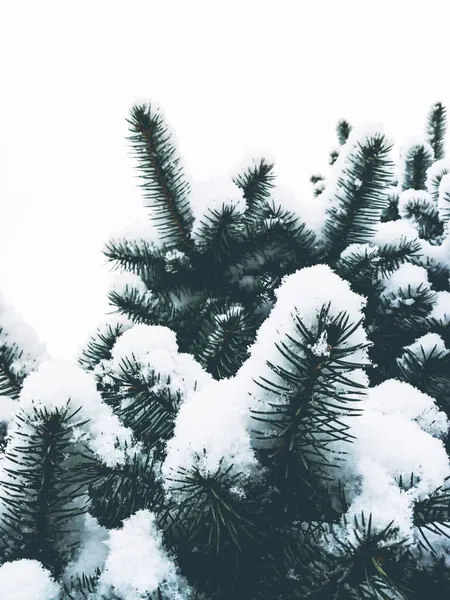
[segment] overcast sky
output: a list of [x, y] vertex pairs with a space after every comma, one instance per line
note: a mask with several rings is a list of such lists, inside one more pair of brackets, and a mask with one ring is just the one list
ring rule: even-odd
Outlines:
[[309, 175], [326, 167], [329, 150], [335, 145], [334, 126], [342, 115], [353, 123], [382, 122], [386, 132], [400, 142], [421, 131], [429, 105], [438, 99], [450, 106], [448, 21], [450, 15], [447, 1], [359, 0], [254, 0], [176, 0], [0, 0], [0, 289], [47, 344], [54, 357], [69, 358], [106, 311], [108, 271], [100, 251], [109, 234], [134, 220], [140, 212], [140, 197], [124, 137], [127, 133], [125, 118], [133, 102], [155, 100], [164, 110], [192, 179], [226, 176], [245, 155], [268, 153], [275, 161], [279, 181], [303, 196], [309, 194]]

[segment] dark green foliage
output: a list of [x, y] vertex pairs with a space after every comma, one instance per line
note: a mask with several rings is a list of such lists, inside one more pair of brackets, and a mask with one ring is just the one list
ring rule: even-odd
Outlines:
[[118, 415], [125, 426], [132, 428], [135, 439], [143, 444], [149, 450], [158, 448], [160, 453], [163, 449], [163, 444], [171, 437], [173, 429], [173, 421], [177, 413], [181, 399], [180, 392], [171, 392], [170, 381], [161, 381], [161, 376], [153, 371], [143, 374], [142, 367], [133, 360], [123, 359], [120, 364], [118, 373], [108, 373], [111, 383], [103, 387], [102, 395], [106, 403], [110, 405]]
[[101, 360], [109, 360], [111, 357], [111, 352], [114, 345], [117, 340], [123, 332], [125, 327], [120, 323], [112, 325], [107, 325], [106, 331], [103, 332], [99, 330], [90, 338], [79, 359], [79, 364], [86, 370], [92, 370]]
[[358, 144], [349, 156], [349, 166], [344, 168], [333, 190], [334, 194], [330, 206], [327, 210], [327, 217], [324, 228], [328, 242], [328, 260], [333, 262], [348, 245], [354, 243], [362, 243], [370, 241], [380, 217], [388, 202], [387, 197], [387, 189], [392, 183], [392, 170], [393, 164], [389, 156], [391, 145], [382, 134], [367, 139], [364, 144]]
[[197, 589], [212, 598], [227, 598], [231, 595], [236, 599], [256, 598], [265, 574], [264, 569], [270, 568], [270, 561], [266, 551], [275, 552], [277, 544], [276, 531], [270, 540], [266, 537], [268, 525], [265, 507], [268, 501], [267, 490], [261, 486], [247, 489], [245, 499], [235, 492], [234, 487], [239, 483], [227, 468], [220, 466], [212, 478], [206, 478], [197, 470], [174, 473], [174, 481], [178, 483], [182, 499], [169, 508], [170, 516], [165, 524], [167, 543], [175, 549], [180, 567]]
[[[128, 287], [121, 292], [113, 291], [109, 294], [110, 303], [135, 323], [162, 324], [170, 327], [176, 332], [181, 351], [192, 353], [216, 378], [233, 375], [243, 362], [247, 346], [253, 341], [258, 327], [273, 301], [273, 290], [278, 286], [282, 276], [315, 262], [321, 251], [313, 235], [295, 215], [275, 204], [271, 197], [273, 185], [273, 166], [262, 159], [234, 178], [235, 185], [241, 189], [246, 202], [244, 213], [234, 205], [223, 204], [208, 209], [196, 225], [195, 236], [191, 235], [192, 218], [185, 216], [185, 239], [172, 235], [170, 244], [157, 247], [148, 243], [130, 243], [125, 240], [113, 240], [108, 243], [105, 253], [116, 269], [131, 271], [140, 277], [149, 291]], [[151, 194], [158, 206], [165, 207], [159, 188], [158, 171], [152, 171], [146, 157], [143, 133], [135, 133], [141, 121], [156, 134], [153, 152], [161, 158], [157, 160], [171, 172], [165, 178], [181, 181], [181, 171], [176, 163], [176, 175], [167, 167], [174, 152], [168, 135], [159, 133], [165, 129], [159, 115], [153, 116], [150, 109], [136, 107], [132, 112], [134, 119], [131, 123], [133, 145], [139, 149], [138, 158], [140, 167], [145, 173], [144, 196]], [[180, 183], [180, 190], [174, 183], [171, 189], [178, 199], [171, 204], [180, 206], [179, 215], [190, 215], [188, 188]], [[166, 242], [168, 216], [166, 210], [162, 240]], [[100, 357], [101, 352], [90, 349], [88, 354]], [[154, 223], [160, 228], [160, 217], [152, 216]], [[205, 347], [205, 339], [210, 340], [210, 347]]]
[[434, 292], [424, 285], [414, 288], [409, 287], [384, 295], [380, 295], [379, 299], [373, 303], [372, 324], [370, 338], [373, 344], [370, 350], [370, 358], [376, 366], [370, 370], [371, 383], [375, 385], [389, 378], [395, 378], [399, 376], [399, 369], [396, 359], [400, 357], [403, 348], [413, 343], [415, 339], [429, 331], [429, 325], [423, 320], [430, 312], [434, 303]]
[[416, 503], [414, 509], [414, 521], [419, 530], [421, 537], [421, 542], [426, 550], [430, 550], [435, 555], [437, 554], [427, 536], [427, 533], [442, 534], [450, 540], [450, 491], [448, 487], [441, 486], [427, 498]]
[[399, 378], [407, 382], [436, 399], [439, 407], [447, 413], [450, 412], [450, 402], [448, 396], [448, 390], [450, 387], [450, 353], [446, 352], [436, 345], [430, 350], [420, 346], [420, 353], [411, 351], [409, 348], [405, 348], [401, 358], [397, 359], [399, 371]]
[[434, 161], [434, 154], [432, 148], [426, 144], [419, 142], [410, 146], [406, 149], [402, 158], [403, 166], [403, 171], [402, 190], [414, 189], [417, 190], [426, 190], [427, 171]]
[[339, 155], [339, 151], [335, 149], [330, 152], [329, 161], [330, 166], [334, 165]]
[[438, 209], [428, 194], [419, 192], [415, 195], [413, 194], [409, 196], [407, 202], [403, 203], [402, 208], [402, 216], [415, 224], [420, 237], [431, 242], [442, 235], [444, 231], [443, 223], [439, 217]]
[[319, 182], [324, 180], [324, 176], [320, 174], [315, 174], [310, 177], [310, 181], [313, 185]]
[[[307, 532], [310, 542], [299, 557], [296, 568], [302, 599], [351, 600], [402, 600], [406, 597], [401, 594], [408, 590], [403, 581], [394, 581], [390, 573], [398, 568], [398, 551], [406, 546], [405, 541], [396, 539], [396, 525], [391, 523], [381, 531], [377, 532], [372, 529], [372, 516], [361, 515], [360, 519], [354, 518], [353, 529], [357, 544], [350, 542], [343, 544], [336, 535], [336, 527], [313, 529]], [[320, 534], [336, 541], [339, 551], [335, 553], [328, 552], [321, 549], [317, 542]]]
[[[111, 304], [127, 318], [97, 330], [78, 361], [94, 379], [105, 403], [131, 435], [123, 448], [119, 439], [111, 441], [126, 457], [118, 464], [104, 464], [78, 440], [76, 412], [39, 410], [30, 415], [20, 414], [3, 459], [7, 478], [0, 492], [4, 510], [1, 523], [3, 561], [25, 557], [38, 559], [58, 578], [77, 550], [80, 519], [87, 510], [105, 528], [119, 528], [140, 509], [152, 512], [165, 549], [193, 591], [190, 600], [416, 600], [449, 598], [450, 576], [434, 534], [450, 538], [449, 480], [427, 495], [417, 489], [428, 475], [394, 475], [351, 447], [365, 418], [394, 417], [374, 409], [377, 399], [368, 387], [393, 379], [407, 383], [434, 398], [439, 408], [450, 415], [450, 327], [447, 317], [433, 318], [438, 292], [449, 291], [450, 264], [439, 255], [445, 231], [434, 194], [445, 168], [427, 180], [427, 169], [443, 150], [445, 112], [435, 105], [429, 120], [429, 143], [412, 145], [403, 157], [402, 179], [395, 189], [389, 142], [382, 134], [362, 139], [352, 147], [347, 143], [330, 179], [313, 175], [315, 208], [326, 204], [325, 221], [317, 237], [295, 213], [276, 203], [273, 165], [261, 159], [233, 179], [247, 204], [214, 203], [194, 221], [190, 192], [162, 117], [147, 106], [133, 107], [128, 121], [146, 203], [160, 239], [153, 242], [115, 238], [106, 245], [105, 254], [115, 268], [135, 275], [109, 293]], [[366, 458], [398, 487], [399, 498], [410, 498], [412, 519], [421, 541], [400, 537], [403, 525], [385, 518], [378, 508], [362, 513], [358, 502], [372, 473], [352, 463]], [[291, 309], [277, 291], [286, 275], [323, 262], [350, 284], [351, 291], [366, 297], [363, 314], [333, 297], [341, 293], [317, 266], [317, 288], [329, 285], [331, 297], [315, 301], [314, 290], [294, 287]], [[65, 581], [61, 600], [128, 600], [113, 589], [106, 597], [98, 589], [102, 566]], [[198, 362], [179, 356], [147, 328], [136, 328], [136, 351], [127, 347], [126, 359], [112, 348], [132, 323], [163, 325], [175, 331], [179, 352], [192, 354]], [[14, 346], [1, 369], [0, 386], [17, 398], [22, 381], [10, 381], [18, 351]], [[255, 339], [264, 320], [273, 318], [274, 340]], [[341, 148], [347, 141], [352, 127], [344, 120], [336, 128]], [[147, 600], [173, 600], [161, 584], [157, 590], [146, 593]], [[236, 413], [221, 413], [227, 400]], [[411, 282], [394, 272], [403, 266]], [[146, 331], [155, 347], [146, 352]], [[378, 431], [391, 435], [386, 419]], [[450, 449], [448, 436], [435, 444]], [[215, 446], [223, 425], [225, 439]]]
[[80, 447], [73, 444], [72, 438], [74, 427], [82, 425], [75, 418], [78, 411], [72, 413], [69, 402], [64, 410], [49, 412], [45, 409], [34, 409], [34, 414], [23, 413], [16, 417], [18, 425], [14, 446], [8, 445], [5, 460], [5, 470], [11, 478], [2, 482], [1, 499], [7, 509], [1, 518], [0, 530], [8, 540], [7, 546], [2, 549], [3, 559], [10, 560], [28, 558], [40, 561], [58, 575], [63, 565], [69, 558], [73, 548], [64, 544], [64, 536], [77, 528], [76, 518], [88, 510], [87, 483], [88, 457], [80, 453]]
[[439, 204], [438, 203], [439, 193], [440, 184], [443, 177], [450, 172], [450, 168], [449, 164], [443, 163], [445, 164], [440, 163], [439, 169], [435, 168], [427, 174], [427, 184], [428, 190], [435, 205]]
[[450, 189], [446, 189], [442, 191], [440, 202], [439, 214], [441, 221], [450, 222]]
[[70, 582], [63, 585], [66, 596], [65, 600], [90, 600], [95, 592], [98, 578], [100, 574], [100, 569], [95, 576], [88, 576], [84, 574], [76, 578], [72, 578]]
[[340, 119], [338, 123], [336, 129], [338, 140], [340, 145], [344, 145], [346, 142], [352, 129], [351, 125], [344, 119]]
[[[359, 400], [365, 389], [350, 381], [345, 375], [359, 366], [345, 359], [358, 349], [344, 343], [361, 324], [350, 321], [348, 316], [341, 313], [336, 318], [329, 315], [330, 306], [324, 306], [318, 315], [317, 331], [311, 332], [299, 319], [295, 319], [298, 337], [290, 337], [276, 344], [281, 359], [286, 360], [290, 369], [269, 363], [271, 370], [283, 380], [284, 386], [265, 379], [256, 380], [260, 386], [271, 391], [278, 400], [269, 413], [254, 413], [254, 420], [272, 424], [273, 432], [269, 437], [261, 435], [269, 452], [262, 460], [263, 464], [270, 463], [272, 472], [281, 478], [274, 483], [280, 489], [292, 485], [291, 481], [296, 481], [296, 488], [302, 480], [307, 485], [311, 485], [311, 479], [329, 478], [329, 470], [335, 464], [329, 462], [329, 447], [336, 440], [350, 441], [351, 436], [340, 420], [345, 413], [350, 415], [358, 411], [357, 406], [352, 406]], [[311, 348], [327, 333], [327, 349], [324, 356], [318, 356]], [[345, 382], [354, 393], [336, 391], [335, 386]]]
[[159, 461], [155, 459], [154, 453], [149, 452], [143, 455], [138, 452], [130, 452], [124, 465], [112, 468], [98, 463], [92, 470], [92, 482], [89, 489], [92, 505], [90, 511], [98, 520], [100, 524], [109, 528], [116, 528], [122, 525], [123, 521], [139, 510], [146, 509], [152, 510], [161, 507], [163, 496], [162, 490], [157, 476]]
[[158, 252], [158, 249], [143, 240], [138, 243], [136, 242], [132, 243], [118, 240], [110, 240], [105, 246], [104, 253], [108, 260], [114, 265], [115, 269], [125, 270], [141, 276], [146, 281], [151, 281], [165, 270], [165, 265], [164, 256]]
[[247, 203], [246, 217], [249, 220], [263, 216], [264, 212], [264, 208], [266, 201], [270, 199], [270, 193], [274, 186], [274, 176], [273, 171], [274, 165], [267, 163], [263, 158], [259, 164], [249, 167], [244, 173], [240, 174], [235, 178], [234, 183], [243, 191], [243, 195]]
[[426, 131], [429, 143], [433, 149], [435, 158], [437, 160], [444, 158], [445, 152], [445, 137], [447, 126], [447, 112], [445, 106], [441, 103], [437, 102], [432, 107], [428, 115]]
[[220, 378], [225, 377], [229, 374], [237, 371], [247, 356], [246, 350], [254, 338], [255, 332], [263, 319], [245, 309], [243, 306], [238, 304], [216, 303], [209, 303], [207, 312], [205, 311], [204, 320], [200, 328], [198, 337], [193, 348], [195, 355], [201, 364], [211, 373]]
[[388, 191], [388, 203], [382, 212], [381, 218], [381, 222], [384, 222], [398, 220], [400, 217], [398, 210], [399, 194], [396, 188], [392, 188], [392, 189]]
[[166, 307], [158, 305], [156, 294], [149, 295], [148, 293], [126, 285], [126, 289], [120, 293], [114, 290], [109, 292], [108, 297], [111, 304], [117, 307], [121, 313], [135, 323], [139, 323], [153, 324], [160, 321], [168, 317], [170, 313], [166, 313]]
[[[260, 390], [271, 399], [260, 409], [253, 405], [251, 440], [261, 471], [257, 477], [238, 471], [226, 456], [215, 472], [205, 474], [200, 451], [189, 468], [181, 467], [170, 475], [169, 493], [165, 492], [161, 467], [183, 398], [153, 369], [144, 372], [138, 360], [124, 361], [114, 372], [95, 370], [102, 396], [142, 446], [142, 452], [131, 451], [126, 464], [118, 468], [97, 467], [90, 488], [92, 513], [107, 527], [118, 527], [139, 508], [154, 510], [167, 549], [176, 557], [177, 564], [200, 600], [393, 600], [423, 600], [429, 588], [442, 600], [449, 588], [447, 574], [436, 554], [433, 568], [421, 570], [407, 540], [399, 539], [396, 523], [376, 528], [377, 514], [362, 514], [351, 523], [353, 536], [343, 537], [348, 492], [340, 479], [353, 436], [348, 417], [359, 416], [367, 389], [351, 372], [362, 368], [373, 386], [392, 378], [409, 383], [435, 399], [439, 407], [448, 413], [449, 355], [444, 349], [412, 346], [420, 336], [436, 332], [449, 348], [449, 323], [430, 318], [437, 292], [448, 290], [450, 273], [446, 263], [427, 256], [420, 239], [398, 235], [395, 224], [390, 230], [387, 223], [407, 219], [421, 237], [439, 248], [445, 232], [433, 193], [445, 172], [444, 165], [427, 183], [427, 170], [436, 157], [425, 142], [414, 145], [404, 154], [400, 186], [395, 181], [390, 143], [383, 135], [374, 135], [343, 149], [346, 153], [330, 180], [318, 175], [311, 178], [317, 203], [324, 188], [329, 202], [319, 240], [294, 213], [275, 203], [273, 165], [261, 160], [233, 179], [246, 201], [246, 210], [232, 203], [214, 204], [195, 222], [186, 218], [186, 238], [163, 234], [161, 244], [116, 239], [108, 243], [105, 253], [115, 268], [136, 274], [143, 282], [110, 292], [110, 302], [133, 322], [166, 325], [176, 332], [180, 351], [191, 353], [215, 379], [231, 378], [245, 361], [258, 330], [276, 302], [276, 291], [285, 275], [324, 261], [351, 285], [353, 291], [368, 298], [364, 313], [368, 344], [350, 347], [347, 340], [363, 325], [344, 312], [332, 313], [333, 298], [318, 311], [317, 322], [307, 327], [294, 311], [295, 335], [280, 334], [274, 341], [279, 358], [266, 363], [272, 376], [253, 376]], [[434, 556], [433, 542], [426, 543], [426, 535], [448, 529], [448, 490], [444, 486], [415, 504], [414, 521], [423, 538], [420, 551]], [[425, 267], [430, 284], [412, 283], [396, 289], [387, 281], [398, 268], [407, 264]], [[92, 341], [86, 367], [110, 358], [116, 332], [112, 330]], [[336, 129], [341, 147], [347, 142], [351, 126], [343, 120]], [[351, 355], [367, 346], [371, 364], [359, 363]], [[400, 478], [399, 487], [406, 492], [418, 482], [413, 475], [409, 487]], [[418, 191], [406, 203], [401, 189]], [[375, 237], [379, 222], [387, 224], [385, 233]], [[189, 215], [189, 193], [182, 205]], [[165, 142], [154, 150], [165, 155]], [[334, 151], [331, 163], [340, 155]]]
[[150, 105], [136, 105], [131, 109], [128, 121], [131, 134], [130, 139], [138, 165], [140, 176], [144, 181], [141, 185], [145, 199], [161, 236], [169, 244], [185, 246], [190, 246], [189, 234], [193, 219], [188, 202], [189, 187], [185, 179], [165, 124], [161, 115], [152, 109]]
[[[16, 344], [8, 344], [5, 340], [0, 345], [0, 394], [9, 396], [13, 398], [17, 398], [20, 391], [23, 380], [23, 377], [18, 374], [14, 368], [14, 363], [20, 359], [22, 355], [22, 352]], [[3, 329], [0, 326], [0, 337], [4, 339]]]

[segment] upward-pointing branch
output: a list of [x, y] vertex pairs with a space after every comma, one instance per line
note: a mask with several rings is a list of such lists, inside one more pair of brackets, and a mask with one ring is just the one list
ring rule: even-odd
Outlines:
[[157, 111], [153, 111], [150, 105], [136, 105], [130, 111], [130, 117], [127, 121], [132, 134], [129, 138], [138, 162], [140, 177], [145, 181], [140, 185], [143, 189], [147, 207], [151, 209], [151, 217], [160, 234], [168, 245], [185, 247], [190, 245], [190, 232], [193, 220], [188, 198], [190, 190], [189, 185], [184, 176], [182, 169], [169, 133], [162, 117]]

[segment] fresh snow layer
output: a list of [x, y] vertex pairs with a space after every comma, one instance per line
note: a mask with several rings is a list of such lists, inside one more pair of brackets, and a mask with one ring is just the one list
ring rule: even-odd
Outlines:
[[[384, 289], [381, 296], [386, 299], [392, 307], [396, 307], [400, 303], [408, 303], [409, 299], [408, 296], [414, 296], [419, 289], [425, 289], [430, 287], [428, 279], [428, 274], [425, 268], [409, 263], [405, 263], [386, 277], [382, 279]], [[406, 296], [405, 300], [402, 295]]]
[[421, 190], [408, 189], [401, 193], [399, 197], [398, 208], [400, 217], [408, 221], [410, 218], [410, 208], [412, 204], [419, 204], [425, 210], [429, 210], [434, 207], [431, 196], [427, 191]]
[[61, 591], [59, 586], [52, 577], [49, 571], [44, 568], [37, 560], [22, 559], [11, 562], [7, 562], [0, 566], [0, 592], [2, 600], [59, 600]]
[[374, 244], [380, 247], [397, 246], [402, 243], [415, 241], [418, 237], [417, 231], [412, 224], [407, 221], [399, 219], [395, 221], [389, 221], [378, 224], [376, 232], [371, 241]]
[[186, 400], [181, 406], [175, 421], [174, 435], [167, 445], [167, 456], [162, 468], [166, 489], [175, 493], [179, 485], [171, 479], [180, 479], [179, 470], [196, 468], [206, 477], [216, 472], [222, 464], [224, 470], [232, 465], [232, 474], [242, 473], [242, 479], [240, 483], [244, 484], [247, 477], [251, 476], [257, 468], [257, 463], [250, 444], [249, 429], [249, 398], [245, 388], [237, 377], [229, 380], [213, 381], [199, 391], [189, 394]]
[[440, 183], [439, 187], [438, 200], [438, 208], [440, 220], [446, 223], [450, 220], [450, 172], [443, 176]]
[[172, 330], [165, 326], [137, 324], [122, 334], [118, 339], [112, 349], [112, 359], [105, 364], [106, 371], [111, 370], [119, 375], [126, 361], [136, 361], [144, 378], [148, 378], [153, 373], [159, 376], [161, 385], [168, 386], [174, 393], [181, 392], [182, 397], [192, 390], [201, 388], [212, 379], [199, 363], [189, 354], [179, 352], [175, 334]]
[[441, 159], [436, 161], [431, 165], [427, 171], [427, 176], [426, 185], [428, 193], [430, 194], [435, 204], [437, 203], [439, 194], [439, 187], [443, 177], [450, 172], [450, 162], [446, 159]]
[[[269, 403], [270, 397], [254, 381], [254, 377], [264, 378], [277, 383], [277, 377], [266, 363], [279, 364], [282, 360], [283, 367], [289, 370], [290, 366], [282, 357], [275, 344], [282, 342], [289, 344], [288, 336], [298, 338], [299, 334], [294, 319], [299, 318], [307, 328], [314, 330], [317, 325], [317, 319], [321, 309], [331, 303], [329, 317], [334, 317], [343, 312], [347, 313], [352, 323], [360, 322], [363, 317], [362, 310], [366, 304], [366, 299], [352, 291], [349, 283], [333, 272], [329, 266], [322, 264], [302, 269], [284, 278], [281, 285], [276, 291], [276, 303], [269, 316], [260, 327], [254, 343], [249, 350], [250, 356], [239, 371], [239, 377], [245, 381], [246, 388], [258, 402]], [[367, 344], [367, 338], [363, 327], [358, 327], [345, 342], [345, 347], [361, 344]], [[363, 349], [354, 352], [349, 359], [362, 364], [368, 364], [367, 350]], [[301, 353], [300, 349], [296, 348], [296, 352]]]
[[434, 319], [441, 321], [445, 324], [450, 322], [450, 292], [444, 291], [437, 291], [436, 294], [436, 301], [434, 306], [429, 316]]
[[64, 581], [69, 583], [84, 575], [89, 576], [96, 576], [96, 569], [102, 569], [106, 560], [108, 553], [108, 548], [107, 543], [109, 536], [109, 532], [105, 527], [101, 526], [95, 518], [89, 514], [84, 514], [82, 520], [81, 542], [78, 546], [74, 557], [68, 564], [64, 572], [63, 577]]
[[144, 282], [138, 275], [128, 271], [126, 272], [115, 273], [111, 280], [110, 286], [110, 290], [120, 295], [128, 291], [135, 290], [142, 295], [151, 294]]
[[[445, 413], [439, 410], [433, 398], [407, 383], [393, 379], [386, 381], [371, 389], [367, 398], [363, 403], [371, 411], [375, 411], [384, 415], [400, 417], [417, 423], [422, 430], [437, 438], [443, 437], [448, 433], [449, 422]], [[407, 348], [414, 352], [418, 346], [430, 351], [443, 340], [435, 334], [430, 333], [417, 340], [414, 344]]]
[[178, 573], [176, 566], [163, 547], [162, 536], [157, 527], [154, 514], [146, 510], [141, 510], [124, 521], [123, 528], [116, 530], [111, 530], [108, 542], [109, 550], [104, 569], [99, 580], [98, 593], [108, 595], [114, 593], [128, 600], [145, 600], [160, 588], [164, 596], [173, 600], [186, 600], [189, 596], [189, 589], [187, 584]]
[[[92, 376], [69, 362], [60, 360], [42, 362], [37, 371], [30, 374], [24, 381], [19, 400], [20, 408], [28, 414], [33, 414], [33, 408], [44, 408], [50, 411], [57, 409], [64, 409], [70, 400], [70, 412], [80, 409], [77, 415], [77, 422], [82, 422], [89, 418], [87, 423], [79, 427], [79, 434], [87, 433], [90, 447], [105, 464], [112, 466], [122, 463], [125, 459], [124, 449], [125, 445], [130, 446], [132, 441], [131, 432], [122, 425], [119, 419], [103, 401], [100, 394], [97, 390], [95, 380]], [[16, 425], [14, 421], [11, 426], [10, 435], [14, 433]]]
[[13, 419], [17, 411], [19, 405], [17, 401], [7, 396], [0, 396], [0, 423], [10, 423]]
[[191, 190], [190, 203], [194, 217], [194, 221], [191, 234], [195, 241], [200, 241], [199, 234], [202, 227], [202, 222], [207, 222], [207, 218], [210, 211], [220, 211], [223, 205], [230, 207], [233, 206], [240, 213], [244, 213], [247, 207], [243, 192], [231, 179], [219, 179], [192, 183]]
[[0, 347], [5, 346], [11, 349], [15, 344], [17, 347], [17, 357], [12, 366], [13, 371], [20, 376], [25, 376], [37, 367], [40, 362], [47, 359], [48, 355], [44, 345], [38, 338], [34, 330], [28, 325], [23, 320], [16, 312], [7, 300], [0, 293]]
[[[273, 400], [272, 395], [254, 382], [255, 374], [270, 380], [276, 378], [266, 363], [278, 364], [282, 358], [275, 346], [276, 342], [287, 341], [287, 335], [298, 336], [293, 316], [300, 317], [307, 327], [314, 328], [321, 308], [327, 305], [332, 297], [331, 316], [335, 316], [342, 311], [349, 313], [352, 322], [359, 322], [362, 318], [362, 310], [367, 300], [351, 291], [349, 284], [338, 276], [326, 264], [303, 269], [285, 278], [276, 293], [277, 301], [271, 313], [259, 330], [256, 341], [250, 349], [250, 356], [233, 379], [210, 383], [199, 392], [189, 393], [175, 420], [174, 436], [167, 444], [167, 455], [163, 468], [167, 488], [173, 490], [179, 486], [169, 479], [175, 478], [180, 468], [189, 469], [195, 467], [206, 476], [216, 471], [221, 463], [225, 469], [233, 464], [233, 473], [243, 472], [242, 486], [246, 478], [256, 475], [258, 467], [251, 445], [250, 432], [252, 425], [250, 408], [260, 410]], [[345, 347], [367, 343], [366, 334], [361, 326], [345, 342]], [[367, 349], [352, 352], [349, 360], [368, 364]], [[347, 377], [365, 385], [368, 380], [363, 372], [355, 369]], [[314, 348], [315, 352], [327, 352], [324, 335]], [[284, 360], [283, 367], [290, 368]], [[344, 384], [335, 384], [343, 388]]]
[[[356, 542], [352, 530], [354, 517], [360, 519], [362, 511], [367, 518], [372, 513], [374, 531], [381, 531], [393, 520], [399, 538], [409, 538], [412, 542], [417, 538], [413, 521], [413, 509], [415, 501], [424, 499], [442, 485], [450, 474], [449, 460], [441, 438], [448, 432], [449, 424], [447, 416], [437, 408], [433, 399], [407, 383], [394, 380], [388, 380], [373, 388], [361, 402], [362, 413], [348, 421], [355, 439], [345, 449], [348, 453], [340, 471], [340, 478], [345, 487], [350, 507], [346, 514], [349, 524], [347, 528], [342, 524], [341, 539]], [[408, 489], [411, 473], [415, 476], [414, 486]], [[406, 489], [398, 487], [401, 476]]]

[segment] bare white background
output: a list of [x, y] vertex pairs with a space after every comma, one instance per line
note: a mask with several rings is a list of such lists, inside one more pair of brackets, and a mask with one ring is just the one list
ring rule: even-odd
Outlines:
[[399, 141], [421, 131], [429, 105], [438, 99], [450, 105], [448, 1], [382, 0], [229, 0], [222, 2], [215, 0], [0, 0], [0, 289], [44, 339], [55, 357], [69, 357], [104, 314], [108, 274], [100, 251], [109, 234], [135, 218], [140, 209], [140, 197], [124, 137], [127, 133], [125, 118], [132, 102], [154, 100], [162, 107], [179, 140], [179, 147], [193, 179], [226, 176], [243, 155], [268, 152], [275, 160], [279, 181], [301, 195], [310, 193], [308, 175], [326, 166], [329, 149], [335, 145], [334, 130], [336, 120], [343, 115], [353, 123], [382, 122], [387, 133]]

